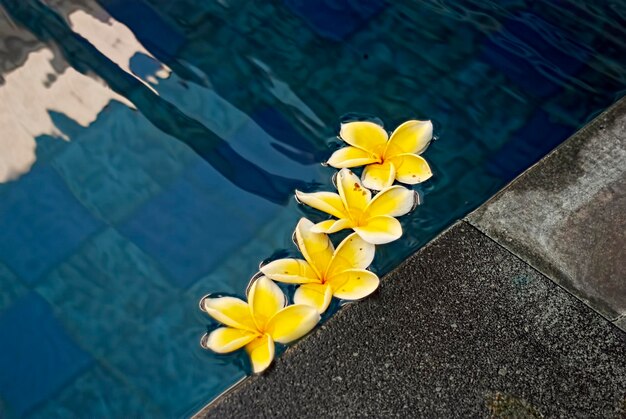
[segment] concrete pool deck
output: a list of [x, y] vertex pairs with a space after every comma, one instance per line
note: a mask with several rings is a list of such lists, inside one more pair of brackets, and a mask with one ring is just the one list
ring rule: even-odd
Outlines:
[[354, 417], [358, 416], [443, 417], [551, 417], [555, 416], [622, 417], [626, 415], [626, 122], [626, 99], [622, 99], [465, 219], [459, 221], [385, 277], [379, 291], [369, 299], [346, 307], [321, 327], [288, 350], [266, 374], [250, 378], [199, 413], [200, 417]]

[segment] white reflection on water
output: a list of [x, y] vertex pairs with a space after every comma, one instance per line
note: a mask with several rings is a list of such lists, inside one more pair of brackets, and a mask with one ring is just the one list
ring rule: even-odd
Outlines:
[[[154, 58], [141, 44], [130, 30], [123, 24], [110, 17], [104, 22], [82, 10], [77, 10], [68, 16], [69, 22], [73, 31], [79, 34], [87, 40], [102, 53], [115, 63], [123, 70], [134, 77], [141, 82], [156, 94], [159, 94], [151, 85], [135, 75], [130, 68], [130, 60], [136, 53], [141, 53]], [[170, 71], [165, 65], [161, 63], [161, 68], [156, 75], [160, 78], [165, 78], [169, 75]], [[152, 77], [152, 82], [157, 82], [156, 78]]]
[[[68, 140], [55, 126], [50, 117], [50, 111], [62, 113], [83, 126], [87, 126], [96, 119], [100, 112], [113, 98], [134, 108], [128, 100], [114, 92], [95, 76], [82, 74], [66, 64], [58, 66], [59, 54], [45, 44], [38, 44], [28, 55], [24, 63], [3, 75], [4, 83], [0, 85], [0, 183], [13, 180], [28, 172], [36, 160], [36, 137], [47, 134]], [[154, 92], [159, 94], [150, 84], [133, 74], [129, 67], [131, 58], [138, 53], [153, 57], [140, 43], [126, 26], [113, 19], [103, 10], [97, 10], [99, 18], [79, 9], [69, 13], [67, 18], [73, 30], [82, 36], [125, 71], [140, 81]], [[170, 70], [163, 65], [156, 75], [160, 78], [168, 77]]]
[[126, 99], [111, 90], [101, 81], [78, 72], [71, 67], [66, 67], [60, 72], [53, 67], [53, 60], [59, 59], [50, 48], [42, 45], [40, 49], [30, 52], [24, 64], [4, 75], [5, 83], [0, 86], [0, 182], [10, 181], [29, 171], [36, 159], [35, 152], [35, 138], [43, 134], [51, 135], [63, 138], [63, 134], [56, 128], [50, 117], [50, 111], [62, 112], [82, 126], [87, 126], [96, 119], [99, 112], [113, 99], [132, 106]]

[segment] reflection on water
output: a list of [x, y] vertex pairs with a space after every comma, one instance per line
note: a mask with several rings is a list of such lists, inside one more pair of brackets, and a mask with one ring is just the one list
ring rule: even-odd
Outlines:
[[0, 124], [1, 128], [0, 143], [0, 183], [15, 179], [30, 169], [35, 160], [35, 137], [44, 134], [62, 136], [50, 117], [49, 112], [54, 111], [65, 112], [69, 117], [81, 125], [86, 126], [95, 120], [98, 114], [107, 103], [114, 99], [130, 105], [129, 101], [109, 89], [99, 80], [85, 76], [66, 64], [52, 48], [36, 40], [31, 33], [14, 25], [5, 14], [0, 14], [0, 26], [3, 38], [2, 63], [3, 68], [0, 89]]
[[[127, 27], [113, 19], [109, 18], [104, 22], [89, 14], [84, 11], [79, 9], [67, 15], [67, 19], [73, 31], [84, 38], [114, 63], [127, 73], [133, 75], [129, 66], [130, 60], [135, 54], [139, 54], [152, 56], [136, 39], [132, 33]], [[166, 77], [169, 72], [166, 68], [161, 67], [158, 72], [162, 77]], [[150, 85], [137, 76], [136, 78], [150, 88]], [[158, 94], [153, 88], [153, 93]], [[154, 81], [154, 76], [150, 76]], [[103, 12], [98, 14], [102, 16]]]
[[320, 165], [340, 143], [335, 139], [340, 119], [347, 114], [376, 115], [393, 127], [410, 118], [434, 119], [438, 138], [425, 153], [436, 177], [417, 187], [426, 203], [403, 220], [405, 239], [379, 248], [373, 268], [382, 275], [464, 213], [470, 211], [624, 93], [626, 85], [625, 7], [620, 3], [509, 1], [355, 2], [285, 0], [281, 2], [121, 0], [0, 0], [0, 336], [0, 417], [122, 416], [132, 411], [155, 417], [188, 416], [249, 371], [245, 355], [216, 356], [200, 349], [198, 339], [210, 324], [196, 308], [199, 297], [213, 291], [241, 294], [260, 261], [292, 254], [290, 239], [296, 221], [303, 214], [317, 221], [320, 214], [294, 203], [292, 190], [332, 190], [329, 177], [335, 171]]

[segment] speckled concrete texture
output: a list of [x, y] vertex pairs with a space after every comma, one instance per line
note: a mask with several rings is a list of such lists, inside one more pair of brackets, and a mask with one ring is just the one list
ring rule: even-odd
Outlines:
[[626, 335], [588, 307], [467, 223], [461, 221], [384, 278], [381, 289], [371, 298], [345, 308], [325, 325], [288, 350], [267, 373], [248, 380], [204, 411], [203, 417], [311, 417], [593, 417], [612, 418], [624, 414], [626, 391]]
[[468, 217], [469, 222], [587, 303], [609, 319], [616, 320], [626, 313], [626, 97], [583, 129], [537, 165], [525, 173], [495, 197]]

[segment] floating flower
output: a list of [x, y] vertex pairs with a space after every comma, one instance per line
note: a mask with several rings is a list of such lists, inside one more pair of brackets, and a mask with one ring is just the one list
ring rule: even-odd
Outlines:
[[402, 236], [402, 227], [396, 217], [404, 215], [411, 211], [417, 203], [417, 193], [401, 186], [392, 186], [381, 191], [372, 199], [371, 192], [362, 186], [360, 178], [348, 169], [341, 169], [338, 174], [336, 181], [338, 193], [325, 192], [305, 193], [296, 190], [296, 196], [299, 201], [338, 218], [338, 220], [327, 220], [314, 225], [311, 231], [319, 233], [331, 233], [350, 228], [364, 240], [373, 244], [381, 244], [388, 243], [397, 239]]
[[388, 134], [383, 127], [375, 123], [366, 121], [358, 121], [341, 124], [340, 137], [351, 146], [342, 148], [334, 152], [327, 163], [336, 168], [349, 168], [366, 165], [362, 175], [364, 185], [369, 189], [380, 190], [391, 186], [396, 178], [400, 183], [415, 184], [423, 182], [433, 176], [427, 161], [419, 155], [425, 150], [432, 138], [433, 127], [430, 121], [411, 120], [402, 124], [393, 132], [388, 141]]
[[220, 327], [203, 337], [203, 346], [217, 353], [228, 353], [244, 347], [250, 358], [255, 373], [260, 373], [270, 365], [274, 357], [276, 341], [284, 344], [295, 340], [307, 334], [320, 321], [320, 314], [311, 306], [299, 304], [286, 306], [287, 302], [286, 297], [277, 285], [265, 276], [261, 276], [250, 285], [247, 295], [248, 303], [234, 297], [204, 297], [200, 303], [201, 309], [227, 327]]
[[294, 303], [299, 304], [305, 304], [315, 307], [321, 314], [326, 310], [333, 296], [346, 300], [356, 300], [366, 297], [376, 290], [379, 285], [379, 279], [376, 274], [365, 269], [371, 264], [375, 254], [375, 246], [365, 241], [355, 233], [348, 236], [335, 249], [327, 234], [312, 232], [313, 223], [307, 219], [302, 218], [297, 225], [294, 234], [295, 241], [305, 260], [290, 258], [275, 260], [261, 267], [261, 272], [273, 280], [285, 283], [301, 284], [294, 294]]

